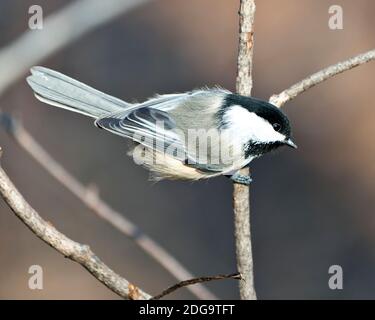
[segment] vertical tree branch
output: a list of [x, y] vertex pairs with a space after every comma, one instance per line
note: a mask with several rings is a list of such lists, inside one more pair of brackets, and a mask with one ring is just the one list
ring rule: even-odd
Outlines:
[[[244, 281], [239, 281], [240, 297], [244, 300], [256, 300], [256, 294], [254, 286], [253, 265], [250, 226], [250, 208], [249, 187], [239, 184], [234, 183], [233, 201], [234, 217], [235, 238], [237, 262], [237, 267]], [[236, 89], [239, 94], [250, 96], [252, 88], [252, 61], [253, 55], [254, 33], [255, 0], [241, 0], [239, 13], [240, 21], [239, 50], [238, 55]], [[241, 174], [249, 175], [251, 171], [247, 168], [241, 169]]]

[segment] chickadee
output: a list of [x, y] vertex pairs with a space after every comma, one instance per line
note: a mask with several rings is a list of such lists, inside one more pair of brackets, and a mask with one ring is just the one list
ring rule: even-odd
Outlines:
[[33, 90], [37, 99], [48, 104], [82, 114], [94, 118], [96, 126], [132, 140], [134, 144], [131, 153], [136, 163], [142, 164], [151, 171], [155, 179], [177, 179], [196, 180], [223, 175], [230, 177], [235, 182], [247, 185], [251, 183], [251, 178], [240, 174], [238, 170], [248, 165], [253, 159], [284, 145], [297, 148], [291, 139], [291, 130], [288, 118], [276, 107], [268, 102], [235, 94], [221, 88], [195, 90], [187, 93], [158, 95], [142, 103], [129, 103], [101, 92], [58, 72], [42, 67], [33, 67], [27, 81]]

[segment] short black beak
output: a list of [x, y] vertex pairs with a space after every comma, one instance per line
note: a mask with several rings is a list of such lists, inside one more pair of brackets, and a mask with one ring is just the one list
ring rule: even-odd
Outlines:
[[288, 140], [284, 140], [284, 144], [285, 144], [295, 149], [297, 149], [297, 145], [290, 139], [286, 139]]

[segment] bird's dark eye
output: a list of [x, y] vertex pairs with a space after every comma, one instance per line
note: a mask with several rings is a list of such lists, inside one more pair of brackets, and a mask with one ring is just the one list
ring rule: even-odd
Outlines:
[[279, 123], [275, 123], [274, 122], [273, 127], [275, 131], [280, 131], [281, 129], [281, 125]]

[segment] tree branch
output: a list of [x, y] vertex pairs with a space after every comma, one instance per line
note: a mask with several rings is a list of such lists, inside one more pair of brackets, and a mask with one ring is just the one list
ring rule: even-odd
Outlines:
[[315, 73], [304, 79], [278, 94], [276, 94], [270, 97], [269, 102], [279, 107], [283, 106], [287, 102], [291, 100], [296, 97], [300, 94], [314, 86], [334, 76], [375, 59], [375, 50], [372, 50], [365, 53], [360, 54], [349, 59], [335, 64]]
[[224, 275], [210, 276], [194, 278], [189, 280], [182, 281], [168, 288], [159, 294], [151, 298], [151, 300], [158, 300], [167, 295], [183, 287], [204, 282], [219, 280], [228, 279], [235, 279], [242, 280], [241, 276], [238, 272], [233, 274]]
[[[256, 300], [256, 294], [254, 285], [253, 266], [250, 225], [250, 210], [249, 187], [234, 183], [233, 200], [235, 237], [237, 264], [237, 268], [244, 280], [239, 282], [240, 296], [242, 300]], [[238, 54], [238, 70], [236, 84], [237, 92], [242, 95], [250, 96], [252, 87], [252, 63], [254, 39], [255, 0], [241, 0], [239, 15], [240, 19], [239, 51]], [[249, 175], [251, 171], [247, 168], [241, 169], [241, 174]]]
[[[132, 222], [120, 213], [116, 211], [103, 201], [100, 198], [97, 191], [83, 185], [60, 164], [48, 154], [48, 153], [16, 119], [5, 113], [0, 113], [0, 123], [22, 148], [30, 155], [50, 174], [80, 200], [99, 217], [106, 221], [118, 230], [131, 239], [141, 247], [143, 251], [153, 258], [180, 282], [194, 277], [182, 264]], [[194, 286], [187, 287], [187, 289], [199, 299], [206, 300], [213, 300], [218, 298], [203, 285], [198, 283]]]
[[132, 284], [127, 279], [123, 278], [113, 271], [98, 258], [91, 250], [89, 246], [78, 243], [70, 239], [60, 232], [50, 223], [42, 219], [40, 215], [29, 205], [13, 184], [2, 168], [0, 166], [0, 192], [5, 201], [18, 218], [36, 235], [45, 242], [66, 257], [80, 264], [85, 268], [98, 280], [114, 292], [126, 299], [139, 300], [151, 299], [151, 296]]
[[[226, 279], [242, 279], [239, 273], [234, 274], [200, 277], [182, 281], [168, 288], [161, 293], [153, 297], [117, 274], [101, 261], [87, 245], [81, 244], [72, 240], [57, 230], [51, 223], [44, 220], [28, 203], [23, 197], [11, 181], [3, 169], [0, 166], [0, 193], [3, 198], [10, 208], [23, 223], [37, 236], [42, 240], [67, 258], [80, 264], [86, 269], [99, 281], [111, 290], [126, 299], [133, 300], [157, 300], [183, 287], [192, 287], [192, 285], [197, 285], [203, 282]], [[2, 150], [0, 146], [0, 157], [2, 154]]]
[[38, 31], [33, 30], [29, 30], [25, 32], [18, 38], [4, 48], [0, 50], [0, 95], [12, 84], [18, 80], [30, 67], [66, 46], [96, 28], [112, 20], [125, 12], [148, 2], [148, 0], [77, 0], [66, 6], [57, 12], [50, 15], [44, 19], [43, 29]]

